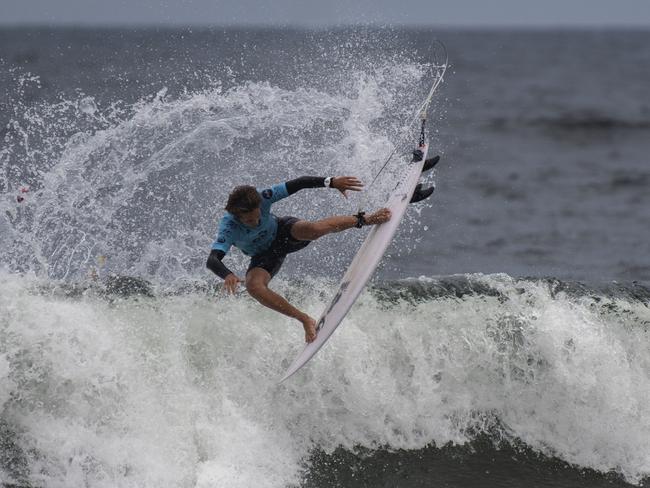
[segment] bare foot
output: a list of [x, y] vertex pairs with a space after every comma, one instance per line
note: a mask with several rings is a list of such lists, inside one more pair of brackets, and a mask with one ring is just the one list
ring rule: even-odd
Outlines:
[[391, 211], [387, 208], [382, 208], [377, 211], [365, 217], [366, 224], [371, 225], [381, 224], [387, 222], [391, 217]]
[[316, 321], [308, 316], [303, 320], [301, 320], [305, 331], [305, 340], [308, 344], [312, 342], [317, 338]]

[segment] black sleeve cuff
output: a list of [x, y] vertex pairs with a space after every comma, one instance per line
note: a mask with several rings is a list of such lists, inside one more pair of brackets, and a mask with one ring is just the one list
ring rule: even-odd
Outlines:
[[289, 195], [293, 194], [302, 189], [309, 188], [313, 188], [324, 187], [325, 177], [309, 176], [303, 176], [286, 182], [286, 187]]
[[228, 275], [232, 273], [221, 261], [225, 255], [224, 251], [213, 249], [211, 251], [206, 264], [206, 267], [224, 280]]

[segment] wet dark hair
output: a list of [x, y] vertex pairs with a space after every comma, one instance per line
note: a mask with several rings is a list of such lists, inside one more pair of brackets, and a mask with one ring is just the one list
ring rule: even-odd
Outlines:
[[236, 215], [254, 210], [260, 206], [262, 200], [255, 187], [248, 185], [236, 186], [233, 191], [229, 195], [225, 210]]

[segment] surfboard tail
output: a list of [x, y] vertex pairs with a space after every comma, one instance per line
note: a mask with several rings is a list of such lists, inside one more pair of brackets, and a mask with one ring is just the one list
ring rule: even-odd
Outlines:
[[422, 183], [419, 183], [416, 187], [414, 192], [409, 203], [415, 203], [423, 200], [427, 198], [432, 195], [435, 189], [433, 186], [428, 188], [422, 188]]
[[440, 160], [440, 155], [436, 155], [435, 157], [427, 159], [424, 164], [422, 171], [422, 173], [426, 172], [434, 168], [436, 165]]

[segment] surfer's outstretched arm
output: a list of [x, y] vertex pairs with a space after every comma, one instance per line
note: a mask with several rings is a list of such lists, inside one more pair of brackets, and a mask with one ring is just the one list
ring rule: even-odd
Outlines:
[[288, 195], [291, 195], [300, 190], [308, 188], [330, 187], [338, 190], [346, 197], [346, 191], [362, 191], [363, 185], [358, 178], [351, 176], [339, 176], [326, 178], [314, 176], [303, 176], [286, 182], [286, 187]]
[[295, 223], [291, 228], [291, 234], [294, 239], [299, 240], [315, 240], [325, 235], [338, 232], [363, 225], [374, 225], [383, 223], [390, 220], [391, 214], [390, 210], [386, 208], [382, 208], [376, 212], [367, 216], [335, 216], [316, 221], [311, 221], [301, 220]]

